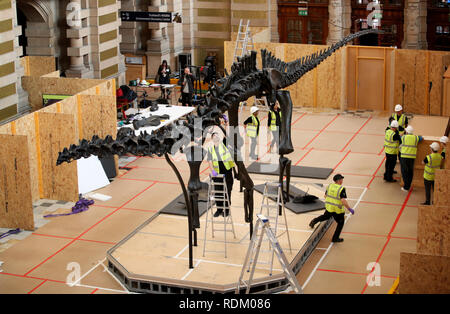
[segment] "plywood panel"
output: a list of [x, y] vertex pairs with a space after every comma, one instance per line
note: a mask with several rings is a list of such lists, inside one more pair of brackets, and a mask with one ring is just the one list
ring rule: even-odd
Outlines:
[[38, 77], [55, 71], [56, 69], [55, 57], [37, 56], [28, 56], [29, 74], [30, 76], [34, 76]]
[[414, 127], [414, 133], [418, 135], [434, 137], [437, 137], [438, 139], [444, 135], [449, 119], [448, 117], [429, 116], [415, 115], [409, 122], [410, 125]]
[[32, 198], [33, 202], [40, 199], [39, 185], [38, 168], [38, 162], [36, 144], [36, 137], [35, 114], [30, 114], [16, 120], [16, 135], [23, 135], [27, 136], [27, 143], [29, 155], [29, 159], [30, 179], [31, 184]]
[[75, 95], [88, 89], [94, 88], [91, 93], [95, 96], [96, 92], [95, 86], [106, 83], [106, 85], [100, 87], [100, 93], [110, 93], [106, 95], [112, 95], [112, 88], [113, 84], [109, 81], [96, 80], [90, 79], [53, 78], [51, 77], [22, 77], [22, 85], [29, 95], [29, 102], [34, 112], [42, 107], [42, 94]]
[[34, 230], [34, 222], [30, 179], [30, 172], [28, 160], [27, 136], [5, 135], [0, 135], [0, 141], [2, 149], [0, 151], [0, 227], [5, 228], [19, 228], [27, 230]]
[[[425, 114], [426, 78], [427, 75], [425, 70], [426, 60], [426, 55], [423, 51], [415, 50], [408, 50], [396, 50], [395, 89], [395, 103], [403, 104], [404, 110], [407, 112], [419, 114]], [[402, 100], [402, 84], [405, 84], [404, 100]]]
[[445, 78], [444, 80], [443, 87], [444, 91], [443, 92], [443, 97], [442, 114], [445, 116], [450, 116], [450, 78]]
[[69, 164], [65, 163], [59, 166], [56, 165], [58, 154], [64, 147], [68, 147], [72, 144], [77, 142], [75, 136], [75, 120], [73, 115], [64, 114], [42, 113], [38, 113], [39, 125], [39, 144], [41, 161], [42, 183], [42, 188], [43, 198], [56, 200], [73, 201], [78, 200], [78, 189], [77, 166], [75, 162]]
[[117, 131], [116, 105], [115, 98], [112, 96], [80, 95], [81, 103], [81, 113], [82, 119], [83, 137], [86, 139], [91, 139], [94, 134], [104, 138], [108, 135], [115, 137]]
[[383, 110], [383, 97], [384, 93], [383, 91], [384, 61], [384, 60], [359, 58], [357, 67], [358, 67], [357, 101], [357, 108], [365, 110]]
[[430, 51], [429, 70], [429, 79], [432, 83], [432, 88], [430, 94], [430, 113], [433, 115], [442, 115], [443, 113], [441, 107], [443, 100], [443, 91], [442, 93], [444, 87], [442, 78], [444, 74], [446, 66], [448, 67], [450, 65], [445, 56], [450, 56], [450, 52], [446, 52]]
[[11, 134], [11, 125], [9, 122], [8, 124], [2, 125], [0, 127], [0, 134]]
[[402, 294], [446, 294], [450, 293], [450, 257], [446, 256], [436, 256], [413, 253], [400, 253], [400, 270], [399, 293]]
[[41, 76], [44, 77], [55, 77], [59, 78], [60, 76], [60, 71], [58, 70], [59, 71], [55, 71]]
[[445, 207], [449, 205], [450, 197], [449, 198], [450, 192], [449, 184], [450, 178], [450, 170], [445, 169], [438, 169], [440, 170], [436, 170], [435, 181], [434, 199], [433, 204], [440, 207]]
[[450, 256], [450, 207], [424, 206], [420, 206], [418, 213], [417, 242], [417, 253], [435, 255], [439, 255]]

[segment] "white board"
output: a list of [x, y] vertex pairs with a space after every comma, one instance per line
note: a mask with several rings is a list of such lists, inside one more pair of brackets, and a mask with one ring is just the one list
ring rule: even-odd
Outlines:
[[97, 156], [92, 156], [88, 158], [82, 158], [77, 161], [78, 185], [80, 194], [84, 194], [104, 187], [110, 184], [110, 183], [100, 161]]

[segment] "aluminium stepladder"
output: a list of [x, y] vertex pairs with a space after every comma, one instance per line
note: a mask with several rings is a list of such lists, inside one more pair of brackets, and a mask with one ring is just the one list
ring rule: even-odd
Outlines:
[[247, 23], [244, 25], [243, 19], [241, 19], [240, 22], [237, 35], [235, 48], [233, 58], [233, 62], [237, 61], [237, 57], [241, 57], [245, 55], [249, 49], [252, 50], [254, 49], [254, 45], [252, 37], [250, 33], [250, 29], [249, 28], [250, 24], [250, 20], [247, 20]]
[[[208, 228], [208, 224], [211, 224], [212, 238], [214, 238], [216, 231], [224, 231], [224, 252], [223, 250], [226, 259], [227, 255], [227, 232], [232, 232], [235, 239], [236, 237], [234, 226], [232, 218], [229, 199], [228, 192], [225, 180], [225, 176], [218, 174], [217, 176], [213, 177], [210, 174], [209, 179], [209, 183], [207, 205], [205, 228], [204, 236], [203, 257], [205, 257], [205, 252], [211, 252], [220, 253], [223, 251], [218, 251], [206, 250], [207, 234]], [[213, 208], [224, 211], [223, 221], [215, 221], [214, 213]], [[222, 225], [224, 229], [215, 229], [215, 225]], [[217, 206], [217, 201], [222, 201], [222, 206]], [[215, 189], [220, 186], [223, 188], [219, 190]], [[231, 225], [231, 231], [226, 227]], [[218, 220], [222, 218], [222, 216], [215, 218]], [[213, 178], [216, 178], [219, 180], [213, 180]], [[228, 210], [229, 214], [225, 215]]]
[[[261, 229], [261, 233], [259, 235], [255, 232], [253, 233], [241, 272], [237, 285], [236, 294], [240, 294], [241, 286], [246, 288], [246, 295], [250, 292], [252, 282], [264, 235], [268, 238], [270, 244], [279, 261], [288, 282], [295, 293], [299, 294], [303, 293], [301, 287], [298, 282], [280, 245], [277, 238], [271, 229], [269, 219], [263, 215], [258, 214], [255, 230]], [[243, 279], [246, 272], [249, 272], [249, 278], [246, 283]]]
[[[290, 235], [288, 226], [286, 213], [284, 204], [284, 200], [282, 187], [279, 182], [266, 182], [265, 185], [263, 195], [262, 206], [261, 204], [260, 214], [264, 215], [274, 224], [273, 231], [276, 238], [278, 238], [285, 234], [287, 235], [289, 247], [290, 252], [292, 253], [292, 248], [290, 239]], [[260, 262], [258, 263], [270, 265], [269, 266], [270, 275], [272, 275], [273, 265], [274, 252], [269, 242], [267, 242], [269, 249], [268, 251], [271, 253], [268, 262]], [[284, 223], [279, 222], [279, 209], [284, 217]], [[285, 230], [279, 233], [278, 228], [280, 225], [284, 227]], [[276, 188], [277, 192], [275, 195], [271, 189]], [[274, 205], [272, 198], [276, 200]], [[255, 228], [256, 232], [259, 233], [259, 230]]]

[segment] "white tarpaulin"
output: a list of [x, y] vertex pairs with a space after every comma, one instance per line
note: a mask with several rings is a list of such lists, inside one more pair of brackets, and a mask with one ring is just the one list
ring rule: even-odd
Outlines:
[[100, 161], [97, 156], [92, 156], [88, 158], [82, 158], [77, 161], [78, 185], [80, 194], [84, 194], [104, 187], [110, 184], [110, 183]]

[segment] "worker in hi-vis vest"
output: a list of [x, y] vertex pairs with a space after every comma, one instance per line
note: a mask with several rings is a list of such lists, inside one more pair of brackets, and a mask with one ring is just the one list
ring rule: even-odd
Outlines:
[[384, 145], [384, 149], [386, 157], [385, 166], [384, 180], [387, 182], [395, 182], [398, 180], [393, 179], [394, 169], [396, 165], [397, 160], [397, 156], [399, 152], [399, 146], [401, 139], [398, 129], [399, 125], [398, 121], [392, 119], [390, 126], [390, 128], [386, 130], [385, 135]]
[[440, 145], [442, 150], [441, 154], [443, 158], [444, 159], [445, 159], [446, 151], [446, 147], [449, 140], [447, 136], [444, 136], [440, 138]]
[[394, 120], [395, 120], [399, 123], [399, 127], [398, 129], [400, 133], [400, 135], [404, 135], [404, 132], [406, 128], [408, 125], [408, 119], [404, 113], [403, 115], [403, 107], [399, 104], [398, 103], [395, 107], [395, 113], [392, 114], [389, 120], [389, 123]]
[[279, 147], [280, 137], [280, 131], [282, 114], [280, 108], [279, 104], [277, 101], [269, 112], [268, 115], [268, 130], [269, 128], [272, 134], [272, 141], [270, 145], [270, 152], [272, 152], [272, 150], [276, 143], [277, 149], [277, 151]]
[[246, 133], [249, 138], [250, 138], [251, 142], [250, 154], [250, 158], [251, 158], [257, 161], [258, 157], [256, 153], [256, 148], [259, 134], [260, 126], [260, 121], [258, 117], [258, 113], [259, 111], [258, 107], [254, 106], [252, 106], [250, 112], [251, 110], [251, 115], [248, 119], [244, 121], [244, 125], [246, 129]]
[[401, 173], [403, 178], [404, 186], [400, 189], [404, 191], [409, 191], [413, 179], [414, 169], [414, 164], [417, 154], [417, 148], [419, 143], [423, 140], [422, 136], [418, 136], [413, 134], [414, 130], [412, 126], [408, 126], [405, 130], [406, 134], [401, 137], [400, 154]]
[[[230, 204], [226, 204], [224, 205], [223, 201], [216, 201], [217, 206], [226, 208], [225, 212], [225, 216], [229, 216], [229, 210], [231, 203], [231, 193], [233, 186], [234, 181], [233, 176], [233, 172], [232, 170], [235, 164], [230, 151], [223, 142], [221, 137], [219, 133], [215, 132], [212, 136], [213, 145], [208, 149], [208, 156], [209, 166], [211, 170], [212, 176], [212, 180], [220, 183], [223, 179], [217, 178], [217, 174], [224, 175], [225, 183], [227, 187], [228, 197]], [[223, 209], [219, 209], [215, 212], [214, 217], [223, 216], [224, 214]], [[223, 186], [216, 186], [215, 189], [219, 191], [222, 190], [223, 192]]]
[[426, 200], [422, 205], [431, 205], [431, 189], [434, 188], [435, 173], [436, 169], [440, 169], [442, 164], [443, 158], [441, 154], [439, 154], [440, 146], [438, 142], [433, 142], [430, 146], [431, 150], [431, 154], [427, 155], [421, 164], [425, 164], [424, 173], [424, 180]]
[[336, 174], [333, 178], [334, 183], [330, 184], [327, 188], [325, 195], [325, 205], [326, 209], [324, 214], [313, 219], [312, 220], [309, 225], [312, 228], [314, 228], [315, 224], [319, 222], [328, 220], [329, 218], [333, 217], [337, 224], [336, 229], [332, 238], [332, 242], [343, 242], [343, 238], [340, 238], [340, 234], [343, 228], [345, 220], [345, 208], [347, 208], [352, 215], [354, 215], [354, 211], [349, 205], [346, 199], [347, 197], [345, 187], [342, 186], [344, 177], [340, 174]]

